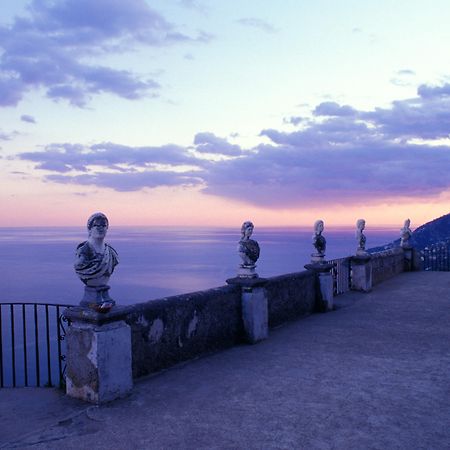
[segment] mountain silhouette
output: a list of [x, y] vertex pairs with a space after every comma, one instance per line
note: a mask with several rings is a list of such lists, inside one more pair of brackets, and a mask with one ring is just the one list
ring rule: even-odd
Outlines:
[[[445, 243], [450, 242], [450, 213], [449, 213], [424, 224], [415, 229], [412, 234], [410, 241], [413, 247], [418, 250], [422, 250], [432, 245], [439, 243]], [[400, 246], [400, 238], [383, 246], [375, 247], [368, 250], [369, 253], [373, 253]]]

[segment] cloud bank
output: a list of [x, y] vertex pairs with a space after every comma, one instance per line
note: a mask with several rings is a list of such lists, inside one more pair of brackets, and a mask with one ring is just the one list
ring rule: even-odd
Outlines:
[[267, 33], [273, 33], [277, 32], [277, 29], [271, 24], [264, 20], [254, 17], [245, 17], [237, 20], [237, 23], [246, 27], [250, 27], [253, 28], [258, 29]]
[[155, 80], [144, 77], [130, 71], [113, 68], [98, 64], [102, 57], [127, 51], [137, 46], [160, 46], [189, 41], [206, 41], [210, 38], [205, 32], [193, 37], [180, 32], [160, 14], [149, 6], [145, 0], [32, 0], [27, 9], [28, 14], [23, 17], [16, 17], [12, 24], [0, 27], [0, 106], [16, 106], [28, 91], [43, 89], [49, 99], [67, 101], [72, 105], [83, 107], [95, 94], [108, 93], [127, 99], [135, 99], [158, 95], [160, 86]]
[[20, 120], [27, 123], [36, 124], [36, 121], [34, 117], [30, 115], [21, 115]]
[[77, 144], [49, 145], [44, 151], [21, 153], [18, 158], [36, 163], [36, 169], [50, 171], [45, 176], [47, 181], [107, 187], [117, 190], [136, 190], [161, 186], [198, 186], [205, 193], [265, 207], [282, 208], [338, 204], [372, 203], [394, 199], [410, 199], [436, 196], [450, 189], [450, 126], [450, 84], [438, 86], [421, 85], [415, 98], [393, 102], [390, 107], [366, 111], [332, 102], [321, 103], [312, 110], [310, 117], [299, 120], [288, 120], [290, 130], [265, 129], [259, 134], [268, 142], [247, 150], [207, 131], [195, 135], [193, 145], [187, 148], [170, 144], [158, 147], [129, 147], [108, 142], [87, 147]]

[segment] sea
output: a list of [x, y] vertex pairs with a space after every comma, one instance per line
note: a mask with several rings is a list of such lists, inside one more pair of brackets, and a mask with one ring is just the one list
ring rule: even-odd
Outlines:
[[[126, 305], [143, 302], [168, 296], [196, 291], [225, 285], [226, 279], [236, 276], [240, 259], [237, 252], [240, 230], [227, 228], [145, 227], [110, 227], [106, 241], [115, 248], [119, 255], [119, 263], [110, 280], [110, 295], [119, 304]], [[77, 305], [83, 294], [83, 285], [74, 272], [73, 264], [77, 244], [87, 239], [87, 233], [85, 227], [38, 227], [34, 228], [0, 228], [0, 302], [25, 303], [50, 303], [68, 305]], [[311, 242], [313, 233], [312, 228], [255, 228], [252, 238], [259, 242], [261, 253], [256, 270], [261, 277], [268, 277], [305, 270], [304, 265], [310, 262], [310, 256], [314, 249]], [[355, 228], [326, 228], [323, 234], [327, 241], [326, 260], [353, 255], [356, 249]], [[366, 228], [367, 248], [381, 246], [396, 239], [399, 235], [399, 229], [390, 227]]]

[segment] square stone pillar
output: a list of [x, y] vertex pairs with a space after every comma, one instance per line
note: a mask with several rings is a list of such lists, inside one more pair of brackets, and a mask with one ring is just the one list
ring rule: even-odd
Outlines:
[[241, 286], [241, 294], [242, 316], [247, 343], [255, 343], [268, 338], [268, 301], [265, 289], [263, 287], [267, 280], [260, 278], [245, 278], [237, 277], [235, 278], [226, 280], [228, 284]]
[[304, 267], [308, 270], [314, 272], [316, 279], [316, 303], [317, 305], [316, 309], [321, 312], [325, 312], [333, 310], [334, 301], [333, 303], [334, 295], [333, 282], [332, 269], [335, 265], [325, 262], [306, 264]]
[[407, 272], [412, 270], [413, 264], [413, 249], [410, 247], [403, 247], [404, 261], [404, 271], [406, 271]]
[[67, 347], [66, 392], [69, 396], [97, 404], [108, 402], [125, 396], [131, 392], [133, 386], [132, 375], [132, 363], [131, 330], [124, 320], [124, 315], [120, 308], [113, 308], [112, 312], [103, 314], [85, 308], [78, 307], [65, 310], [64, 315], [72, 322], [66, 335]]
[[404, 246], [402, 247], [404, 255], [404, 271], [409, 271], [420, 270], [420, 257], [417, 252], [412, 246], [408, 245], [409, 246]]
[[372, 290], [372, 264], [371, 257], [368, 253], [367, 255], [356, 255], [351, 258], [351, 270], [352, 272], [351, 289], [359, 291], [368, 292]]

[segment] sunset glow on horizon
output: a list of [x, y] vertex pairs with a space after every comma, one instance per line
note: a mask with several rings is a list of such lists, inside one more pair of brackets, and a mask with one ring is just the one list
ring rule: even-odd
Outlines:
[[450, 212], [450, 69], [447, 55], [450, 38], [450, 3], [437, 0], [430, 6], [421, 1], [373, 2], [285, 1], [210, 2], [205, 0], [19, 0], [4, 0], [0, 18], [0, 203], [2, 207], [0, 226], [80, 226], [93, 211], [104, 211], [113, 225], [234, 227], [249, 219], [257, 226], [310, 226], [320, 217], [329, 226], [351, 226], [362, 216], [369, 226], [402, 226], [405, 218], [411, 218], [412, 228]]

